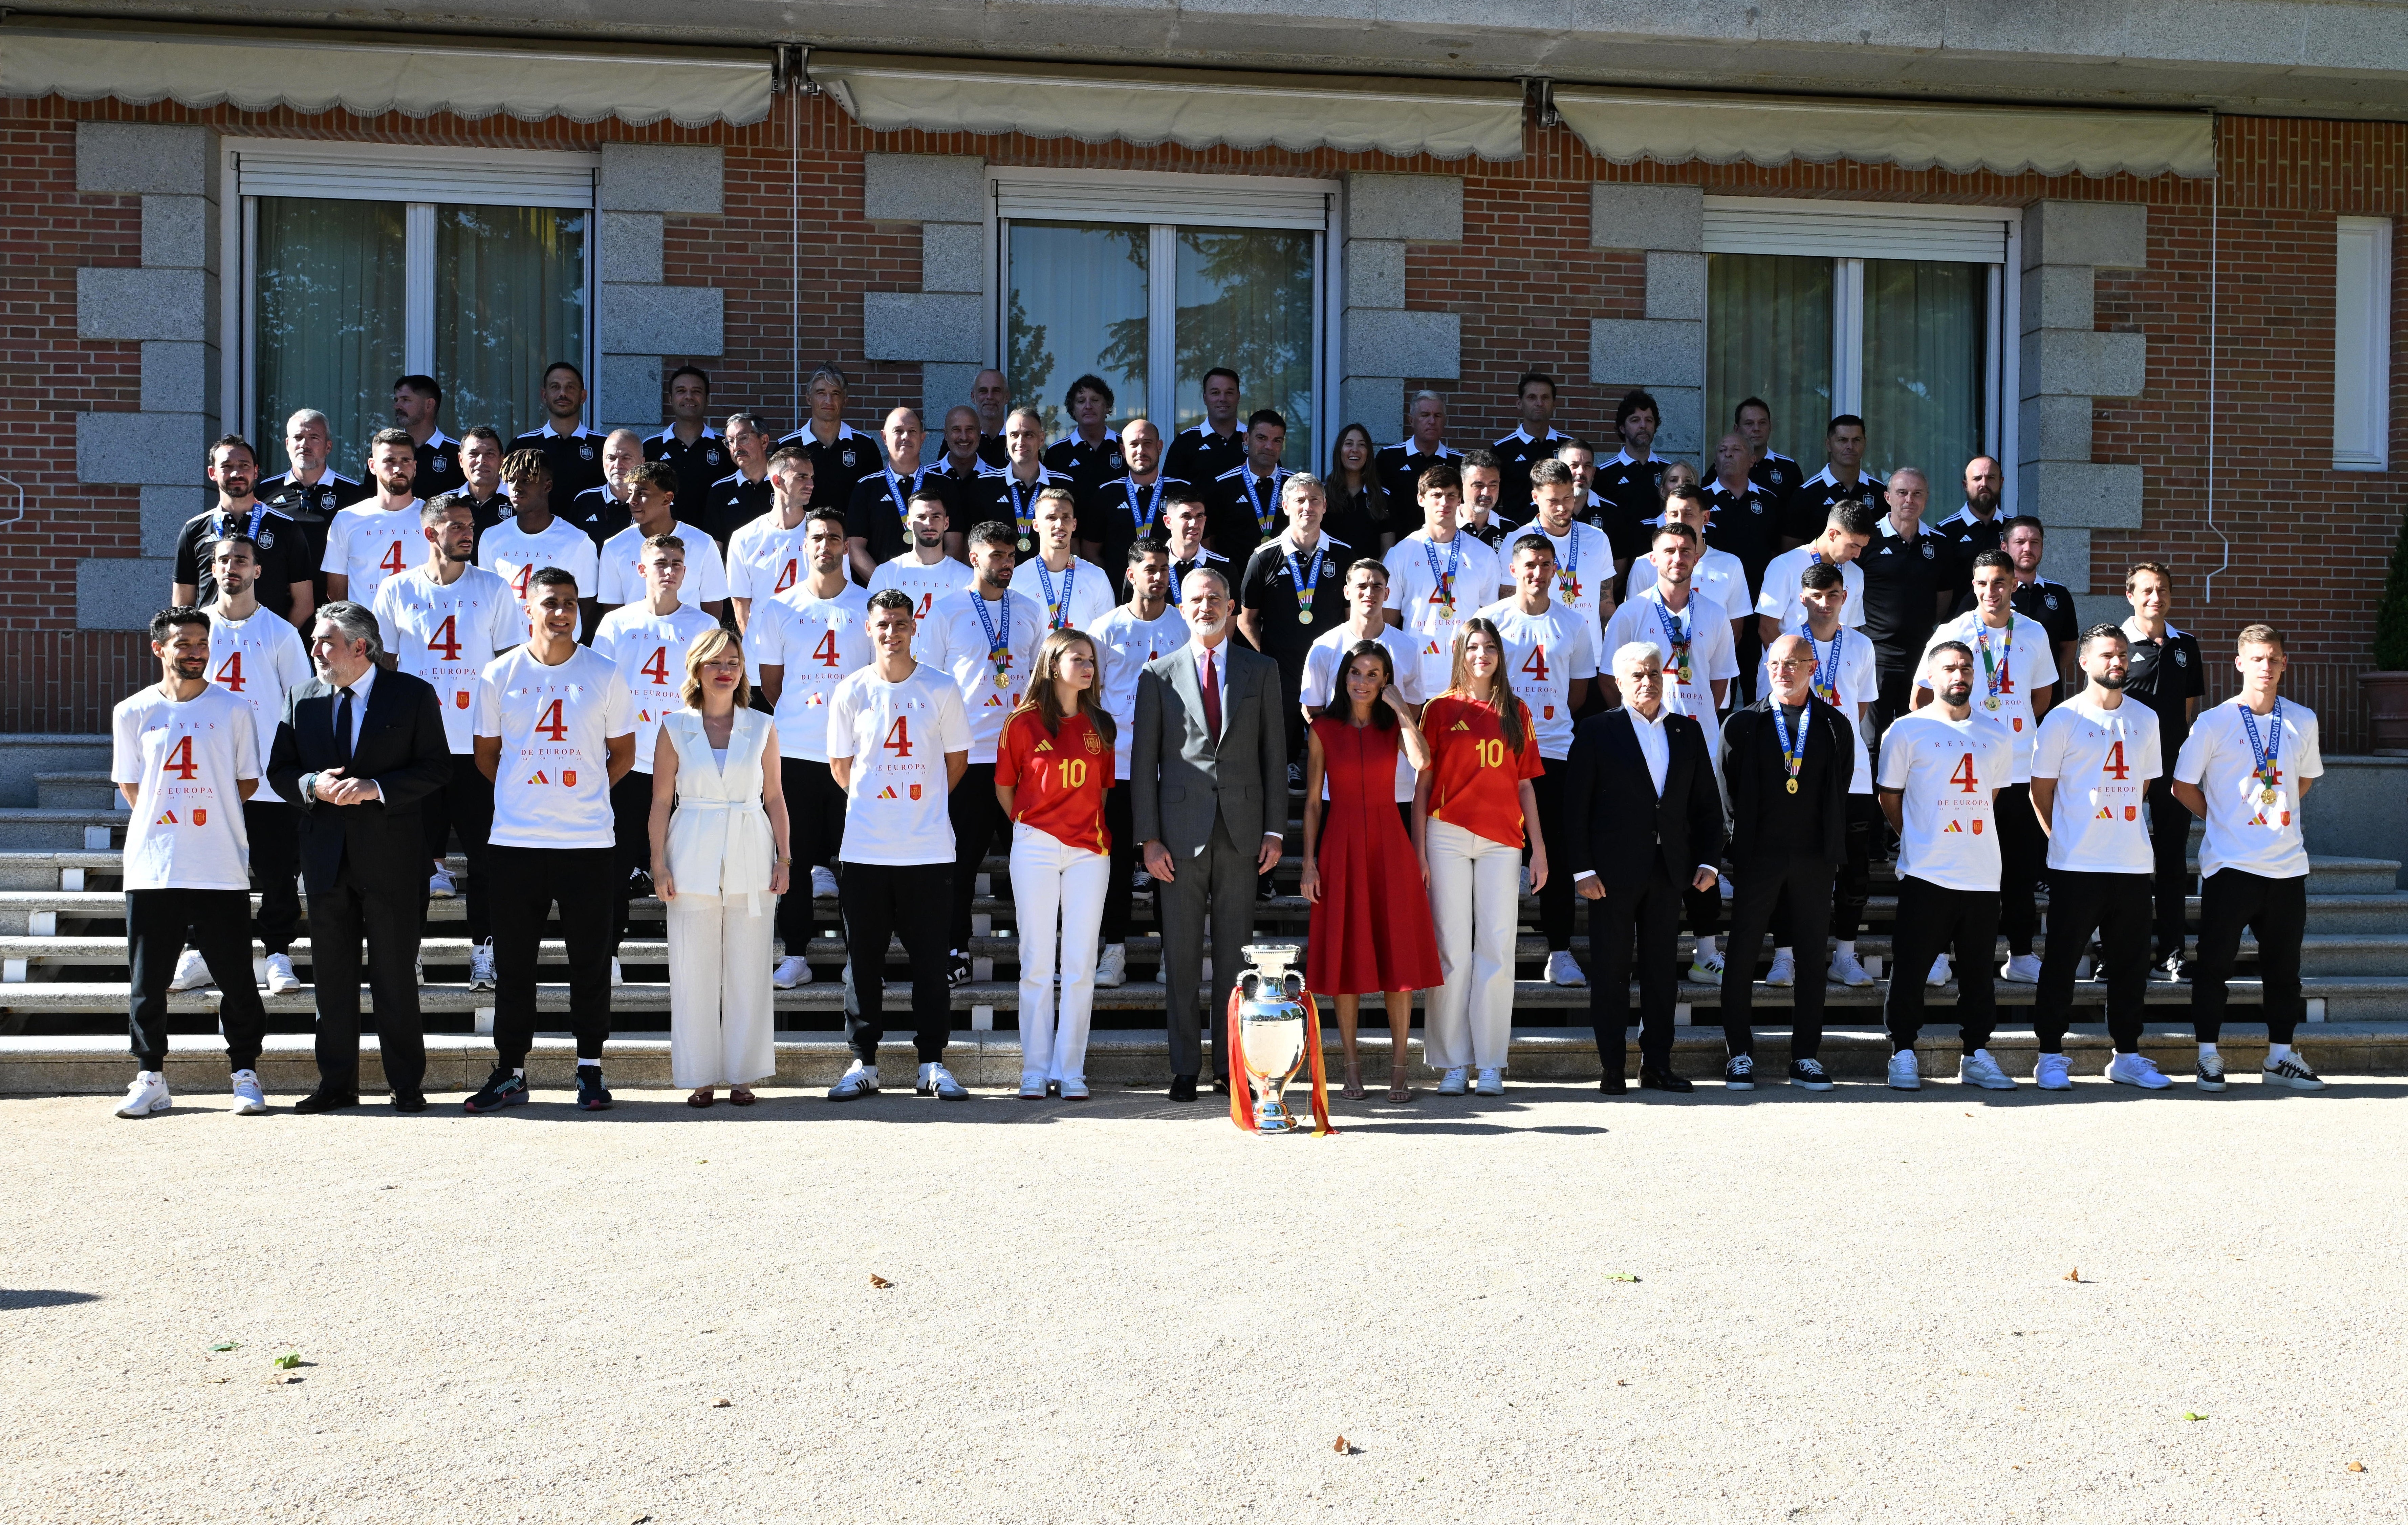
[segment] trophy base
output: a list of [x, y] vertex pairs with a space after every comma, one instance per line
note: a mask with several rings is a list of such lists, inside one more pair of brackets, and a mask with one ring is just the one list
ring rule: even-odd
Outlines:
[[1295, 1130], [1301, 1126], [1296, 1117], [1278, 1101], [1266, 1098], [1256, 1102], [1254, 1113], [1256, 1131], [1260, 1134], [1273, 1134]]

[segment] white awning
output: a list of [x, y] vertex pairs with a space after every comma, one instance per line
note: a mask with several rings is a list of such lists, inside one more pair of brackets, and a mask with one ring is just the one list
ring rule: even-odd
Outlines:
[[1300, 152], [1316, 149], [1512, 161], [1523, 154], [1523, 93], [1513, 85], [1053, 65], [1045, 66], [906, 60], [873, 55], [813, 53], [810, 70], [864, 126], [880, 131], [912, 129], [992, 135], [1016, 132], [1036, 137], [1254, 150], [1268, 145]]
[[531, 122], [555, 116], [589, 122], [614, 116], [636, 126], [668, 120], [684, 127], [757, 122], [768, 114], [771, 71], [769, 51], [579, 51], [495, 42], [473, 47], [431, 45], [423, 41], [273, 33], [250, 36], [220, 32], [9, 27], [0, 31], [0, 95], [113, 98], [142, 106], [167, 99], [195, 109], [227, 103], [246, 112], [287, 108], [308, 115], [338, 108], [367, 118], [394, 110], [415, 119], [446, 112], [475, 121], [499, 112]]
[[2157, 176], [2213, 177], [2215, 168], [2213, 117], [2204, 113], [2171, 113], [1720, 96], [1669, 92], [1603, 91], [1558, 87], [1553, 99], [1563, 119], [1597, 154], [1618, 164], [1634, 162], [1781, 165], [1796, 158], [1818, 164], [1837, 160], [1969, 172]]

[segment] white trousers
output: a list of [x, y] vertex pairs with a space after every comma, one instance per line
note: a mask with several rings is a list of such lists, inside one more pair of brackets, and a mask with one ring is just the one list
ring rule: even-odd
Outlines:
[[1444, 984], [1426, 1008], [1425, 1062], [1433, 1069], [1505, 1068], [1510, 1045], [1514, 993], [1514, 962], [1521, 856], [1519, 848], [1487, 839], [1440, 819], [1426, 822], [1429, 891]]
[[[1024, 1082], [1082, 1079], [1092, 1014], [1099, 929], [1109, 886], [1110, 855], [1086, 852], [1024, 823], [1014, 824], [1010, 866], [1018, 925], [1020, 977], [1018, 1016], [1022, 1043]], [[1056, 971], [1057, 922], [1061, 985], [1057, 1025], [1053, 979]]]
[[673, 1084], [687, 1088], [750, 1084], [775, 1074], [772, 958], [773, 898], [764, 893], [753, 899], [759, 911], [748, 915], [746, 897], [720, 898], [680, 890], [666, 904], [666, 931], [671, 1004], [671, 1054]]

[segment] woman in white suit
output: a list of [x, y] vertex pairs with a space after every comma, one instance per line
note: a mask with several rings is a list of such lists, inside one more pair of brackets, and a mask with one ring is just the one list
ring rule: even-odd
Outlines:
[[650, 831], [656, 891], [666, 904], [672, 1012], [671, 1050], [673, 1083], [693, 1087], [687, 1102], [697, 1109], [712, 1105], [716, 1086], [725, 1085], [736, 1106], [753, 1104], [750, 1083], [772, 1075], [775, 1070], [771, 943], [775, 901], [787, 888], [790, 870], [788, 817], [781, 791], [776, 732], [768, 715], [751, 709], [741, 647], [733, 634], [716, 629], [698, 638], [687, 651], [684, 709], [665, 715], [656, 742]]

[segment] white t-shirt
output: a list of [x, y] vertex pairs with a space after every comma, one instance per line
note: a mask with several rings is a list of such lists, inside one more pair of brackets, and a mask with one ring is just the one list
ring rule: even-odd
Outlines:
[[931, 566], [920, 562], [914, 553], [907, 553], [875, 567], [866, 590], [871, 595], [891, 587], [906, 592], [914, 599], [915, 634], [911, 652], [916, 661], [943, 666], [941, 626], [932, 618], [935, 603], [945, 597], [967, 590], [974, 583], [974, 575], [965, 562], [946, 556]]
[[628, 691], [635, 712], [635, 772], [652, 773], [659, 727], [666, 713], [684, 707], [682, 691], [687, 676], [685, 658], [694, 642], [720, 626], [718, 622], [694, 606], [681, 602], [669, 615], [652, 615], [644, 600], [614, 610], [600, 620], [591, 650], [614, 665]]
[[[1878, 700], [1878, 681], [1875, 653], [1868, 637], [1842, 624], [1832, 642], [1817, 641], [1802, 620], [1784, 631], [1808, 640], [1817, 664], [1810, 683], [1815, 697], [1838, 709], [1851, 725], [1856, 755], [1850, 793], [1872, 793], [1867, 731], [1869, 708]], [[1758, 677], [1758, 692], [1768, 695], [1773, 693], [1769, 646]]]
[[804, 542], [810, 522], [808, 517], [791, 528], [783, 526], [781, 513], [774, 508], [742, 525], [730, 536], [725, 561], [726, 586], [730, 597], [753, 600], [773, 597], [798, 584], [806, 577]]
[[[1773, 617], [1784, 628], [1794, 628], [1807, 618], [1799, 579], [1806, 568], [1823, 558], [1812, 546], [1799, 546], [1774, 556], [1766, 568], [1754, 611]], [[1860, 629], [1864, 623], [1863, 571], [1854, 560], [1839, 566], [1846, 597], [1840, 615], [1844, 628]]]
[[[598, 554], [597, 600], [606, 606], [642, 602], [648, 597], [640, 568], [640, 555], [648, 536], [632, 523], [604, 542]], [[728, 583], [716, 540], [694, 526], [675, 522], [666, 533], [677, 536], [684, 545], [685, 573], [679, 594], [681, 601], [696, 605], [723, 600], [728, 597]]]
[[254, 715], [258, 785], [251, 799], [262, 803], [278, 802], [280, 798], [268, 784], [265, 770], [290, 688], [312, 678], [313, 669], [301, 636], [288, 619], [262, 608], [246, 620], [236, 621], [210, 609], [210, 653], [208, 671], [209, 683], [245, 703]]
[[[1754, 606], [1742, 563], [1731, 553], [1710, 547], [1704, 550], [1691, 575], [1693, 597], [1719, 606], [1727, 619], [1734, 620], [1753, 613]], [[1651, 558], [1642, 555], [1633, 560], [1628, 572], [1627, 595], [1633, 597], [1657, 583], [1658, 577]]]
[[[2030, 760], [2038, 728], [2031, 706], [2030, 689], [2059, 680], [2052, 647], [2043, 626], [2020, 614], [2014, 614], [2011, 632], [1984, 626], [1978, 611], [1972, 611], [1934, 629], [1918, 664], [1917, 688], [1929, 689], [1928, 656], [1931, 647], [1947, 640], [1960, 641], [1974, 653], [1971, 705], [1975, 715], [1992, 719], [2007, 730], [2015, 746], [2014, 771], [2007, 784], [2025, 784], [2031, 776]], [[1999, 704], [1995, 711], [1988, 706], [1994, 697]]]
[[2158, 722], [2148, 706], [2128, 696], [2114, 710], [2100, 709], [2086, 691], [2047, 712], [2040, 727], [2031, 765], [2031, 777], [2057, 780], [2046, 860], [2049, 869], [2091, 873], [2152, 874], [2155, 867], [2145, 798], [2147, 781], [2159, 775]]
[[901, 683], [886, 683], [872, 667], [856, 670], [838, 683], [827, 706], [827, 744], [830, 759], [853, 758], [840, 859], [851, 862], [897, 866], [953, 862], [955, 842], [949, 816], [946, 753], [968, 750], [971, 734], [960, 693], [942, 670], [924, 664]]
[[781, 668], [781, 684], [774, 714], [781, 756], [825, 762], [828, 705], [839, 682], [871, 663], [874, 654], [867, 630], [869, 613], [867, 592], [848, 581], [835, 597], [816, 597], [803, 584], [753, 605], [747, 640], [748, 655], [755, 665]]
[[609, 797], [607, 740], [635, 732], [633, 699], [615, 665], [583, 646], [559, 666], [546, 666], [523, 644], [496, 658], [480, 677], [475, 708], [475, 735], [501, 739], [490, 845], [541, 848], [607, 848], [614, 845], [614, 818]]
[[[1643, 640], [1655, 645], [1666, 664], [1665, 706], [1698, 720], [1705, 731], [1710, 754], [1719, 755], [1720, 725], [1712, 683], [1736, 678], [1738, 667], [1730, 623], [1693, 592], [1685, 609], [1677, 614], [1666, 609], [1660, 586], [1629, 597], [1618, 608], [1606, 631], [1599, 666], [1610, 670], [1612, 654], [1628, 642]], [[1686, 678], [1678, 676], [1673, 666], [1674, 640], [1664, 622], [1669, 613], [1676, 629], [1686, 626], [1690, 657]]]
[[2273, 716], [2252, 716], [2260, 747], [2274, 745], [2272, 801], [2265, 801], [2243, 716], [2243, 705], [2237, 699], [2202, 711], [2174, 762], [2173, 779], [2199, 786], [2209, 806], [2200, 860], [2203, 876], [2229, 867], [2265, 878], [2301, 877], [2311, 870], [2302, 834], [2298, 781], [2323, 776], [2318, 723], [2312, 710], [2288, 699], [2280, 700], [2280, 741], [2275, 742]]
[[348, 577], [348, 598], [370, 605], [382, 580], [405, 571], [422, 559], [425, 544], [420, 518], [421, 501], [415, 498], [404, 508], [385, 511], [374, 498], [337, 511], [329, 525], [321, 570]]
[[[1359, 640], [1348, 626], [1342, 625], [1320, 635], [1308, 649], [1299, 689], [1300, 703], [1315, 709], [1326, 708], [1336, 689], [1341, 656]], [[1425, 684], [1415, 657], [1417, 638], [1412, 632], [1385, 626], [1377, 638], [1389, 651], [1400, 696], [1410, 704], [1420, 705], [1444, 687], [1433, 691]], [[1400, 747], [1397, 765], [1396, 798], [1398, 802], [1409, 802], [1413, 795], [1417, 775]], [[1323, 798], [1329, 798], [1326, 780]]]
[[[555, 516], [540, 533], [530, 535], [520, 528], [516, 518], [506, 519], [484, 531], [478, 545], [478, 566], [503, 578], [523, 608], [527, 599], [528, 579], [543, 567], [556, 567], [575, 577], [580, 598], [595, 598], [598, 586], [598, 566], [595, 543], [581, 529]], [[528, 635], [523, 628], [519, 638], [523, 641]]]
[[527, 640], [530, 629], [523, 611], [506, 582], [494, 572], [470, 566], [448, 586], [437, 584], [423, 566], [386, 580], [376, 592], [374, 609], [387, 650], [394, 655], [398, 670], [421, 678], [436, 689], [452, 754], [473, 755], [473, 717], [470, 711], [478, 677], [497, 655]]
[[[1046, 633], [1042, 605], [1022, 594], [1008, 591], [1000, 602], [988, 602], [973, 592], [956, 593], [939, 599], [932, 614], [941, 632], [937, 645], [940, 663], [953, 680], [970, 727], [969, 761], [973, 764], [994, 763], [1001, 731], [1010, 713], [1024, 698], [1036, 654]], [[999, 675], [988, 629], [1008, 643], [1008, 657]]]
[[1952, 721], [1934, 708], [1900, 716], [1888, 727], [1880, 754], [1879, 786], [1902, 791], [1900, 845], [1896, 873], [1958, 891], [1995, 893], [2000, 886], [2000, 857], [1993, 809], [1993, 791], [2009, 784], [2014, 748], [2009, 732], [1976, 710], [1964, 721]]
[[[1385, 608], [1401, 612], [1403, 628], [1415, 636], [1414, 650], [1426, 691], [1442, 692], [1452, 678], [1453, 638], [1463, 622], [1497, 600], [1505, 579], [1495, 552], [1460, 530], [1443, 546], [1433, 543], [1426, 530], [1417, 530], [1395, 544], [1384, 558], [1390, 575]], [[1451, 588], [1452, 604], [1443, 595]]]
[[1055, 575], [1034, 554], [1017, 566], [1010, 583], [1011, 590], [1033, 599], [1045, 613], [1047, 632], [1066, 627], [1090, 632], [1116, 606], [1111, 579], [1097, 566], [1074, 556], [1063, 574]]
[[255, 719], [244, 700], [212, 683], [192, 699], [177, 702], [153, 684], [118, 704], [112, 712], [112, 783], [139, 784], [138, 801], [130, 817], [122, 857], [122, 887], [131, 892], [162, 888], [249, 890], [248, 841], [238, 780], [263, 776]]
[[1608, 536], [1597, 526], [1574, 521], [1570, 534], [1560, 538], [1545, 532], [1535, 521], [1513, 531], [1499, 549], [1500, 570], [1510, 577], [1512, 545], [1525, 533], [1541, 534], [1553, 548], [1557, 568], [1556, 585], [1551, 590], [1551, 600], [1585, 614], [1593, 633], [1601, 640], [1604, 616], [1601, 612], [1603, 595], [1612, 587], [1613, 559]]
[[1499, 600], [1478, 611], [1496, 625], [1505, 643], [1505, 672], [1514, 696], [1528, 712], [1542, 760], [1567, 759], [1573, 733], [1570, 689], [1572, 679], [1595, 679], [1598, 667], [1597, 628], [1590, 617], [1552, 600], [1545, 612], [1534, 615], [1521, 613], [1514, 600]]
[[1102, 706], [1115, 722], [1116, 781], [1127, 781], [1135, 710], [1135, 697], [1140, 674], [1146, 663], [1187, 644], [1190, 631], [1182, 612], [1167, 603], [1161, 615], [1150, 622], [1138, 619], [1133, 603], [1120, 605], [1102, 617], [1089, 632], [1103, 648], [1100, 679]]

